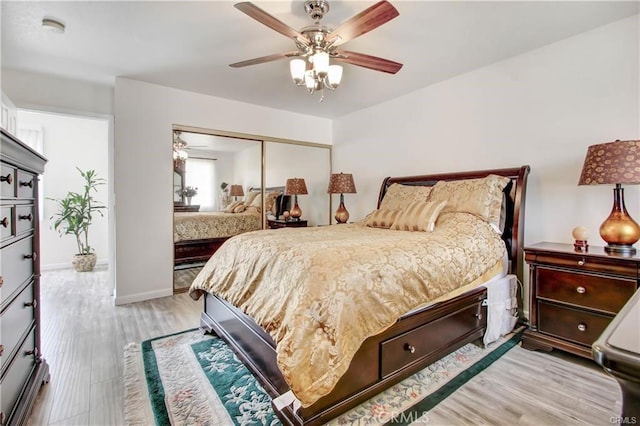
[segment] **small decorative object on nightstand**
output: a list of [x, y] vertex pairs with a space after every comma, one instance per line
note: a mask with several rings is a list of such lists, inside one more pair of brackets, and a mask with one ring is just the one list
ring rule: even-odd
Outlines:
[[267, 220], [269, 229], [275, 229], [291, 227], [308, 227], [308, 220], [303, 220], [291, 221], [276, 219], [271, 219]]
[[302, 213], [300, 207], [298, 206], [298, 202], [297, 195], [308, 195], [307, 187], [303, 178], [290, 178], [292, 179], [287, 179], [285, 187], [284, 195], [294, 195], [294, 207], [290, 211], [290, 216], [292, 220], [296, 221], [300, 220]]
[[356, 193], [356, 190], [352, 174], [338, 173], [340, 174], [331, 174], [330, 180], [327, 193], [332, 194], [340, 194], [340, 204], [335, 214], [335, 218], [338, 223], [346, 223], [349, 218], [349, 214], [344, 205], [344, 193]]
[[603, 240], [608, 243], [604, 250], [608, 253], [627, 255], [634, 255], [637, 251], [633, 246], [640, 238], [640, 227], [629, 215], [626, 209], [622, 184], [640, 184], [640, 140], [631, 140], [623, 141], [617, 140], [612, 142], [589, 146], [578, 185], [614, 184], [614, 199], [612, 211], [609, 216], [602, 224], [599, 231]]
[[572, 234], [575, 240], [574, 245], [574, 250], [580, 252], [584, 252], [588, 251], [588, 242], [589, 232], [585, 227], [579, 226], [573, 229]]
[[530, 299], [529, 309], [530, 325], [523, 337], [522, 348], [549, 350], [556, 348], [591, 359], [591, 346], [602, 333], [613, 318], [639, 287], [640, 271], [640, 257], [612, 255], [607, 254], [602, 247], [591, 247], [591, 252], [576, 252], [572, 244], [545, 243], [534, 244], [525, 248], [525, 261], [529, 264], [530, 276]]

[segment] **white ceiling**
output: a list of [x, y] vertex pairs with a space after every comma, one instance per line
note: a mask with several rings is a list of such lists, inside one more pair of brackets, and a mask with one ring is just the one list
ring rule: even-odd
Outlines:
[[[442, 2], [390, 0], [400, 13], [398, 17], [373, 31], [345, 44], [343, 48], [402, 62], [404, 66], [395, 76], [345, 64], [342, 86], [334, 92], [328, 92], [322, 104], [319, 95], [309, 95], [290, 81], [287, 59], [238, 69], [229, 68], [228, 64], [265, 55], [296, 50], [293, 42], [235, 9], [230, 1], [169, 2], [165, 1], [135, 1], [108, 2], [85, 1], [2, 1], [2, 68], [37, 72], [113, 85], [116, 77], [120, 76], [200, 93], [317, 116], [332, 118], [382, 102], [466, 72], [638, 13], [640, 2], [511, 1], [481, 2], [446, 1]], [[273, 2], [254, 1], [258, 6], [296, 30], [312, 23], [304, 11], [302, 0]], [[375, 2], [334, 0], [322, 23], [333, 28]], [[42, 31], [41, 22], [44, 17], [56, 18], [67, 26], [63, 35]]]

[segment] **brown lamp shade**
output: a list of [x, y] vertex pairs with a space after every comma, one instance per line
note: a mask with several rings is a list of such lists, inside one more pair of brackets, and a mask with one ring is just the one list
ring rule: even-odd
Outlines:
[[578, 185], [617, 184], [640, 184], [640, 140], [629, 140], [627, 141], [617, 141], [589, 146]]
[[304, 178], [291, 178], [286, 180], [284, 195], [307, 195], [308, 193]]
[[330, 176], [330, 180], [327, 192], [333, 194], [356, 193], [356, 189], [352, 174], [339, 173], [337, 174], [333, 174]]
[[244, 196], [244, 193], [242, 185], [231, 185], [229, 195], [232, 196]]
[[633, 246], [640, 238], [640, 227], [629, 215], [626, 209], [622, 184], [640, 184], [640, 140], [618, 141], [589, 146], [578, 185], [615, 184], [612, 210], [609, 216], [602, 224], [599, 229], [600, 235], [607, 244], [605, 251], [610, 254], [623, 255], [634, 255], [637, 251]]

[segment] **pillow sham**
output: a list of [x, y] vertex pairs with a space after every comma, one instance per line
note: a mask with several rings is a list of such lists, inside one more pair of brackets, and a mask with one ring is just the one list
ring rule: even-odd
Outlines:
[[247, 206], [243, 203], [241, 203], [233, 209], [233, 213], [240, 213], [244, 212], [247, 208]]
[[488, 222], [499, 233], [502, 206], [503, 202], [503, 191], [510, 181], [509, 178], [496, 175], [489, 175], [483, 178], [452, 181], [439, 181], [433, 187], [428, 199], [430, 201], [448, 201], [442, 213], [451, 212], [464, 212], [472, 214]]
[[234, 209], [245, 202], [241, 201], [233, 201], [235, 202], [231, 202], [224, 210], [224, 212], [229, 213], [233, 213]]
[[259, 191], [251, 190], [245, 195], [244, 199], [244, 203], [248, 206], [253, 204], [252, 203], [254, 200], [260, 193]]
[[435, 227], [435, 223], [440, 213], [446, 205], [448, 201], [445, 200], [441, 201], [415, 201], [409, 204], [406, 209], [402, 210], [400, 214], [389, 229], [393, 230], [410, 231], [419, 231], [432, 232]]
[[383, 228], [387, 229], [391, 227], [401, 212], [401, 209], [388, 210], [382, 209], [377, 209], [367, 216], [366, 226], [378, 228]]
[[414, 201], [426, 201], [432, 188], [428, 186], [420, 186], [404, 185], [396, 183], [390, 185], [385, 194], [380, 204], [380, 210], [388, 210], [403, 209], [410, 203]]

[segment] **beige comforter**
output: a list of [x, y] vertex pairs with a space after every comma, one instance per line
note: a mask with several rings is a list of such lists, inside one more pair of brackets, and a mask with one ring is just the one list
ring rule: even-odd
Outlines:
[[228, 240], [211, 258], [191, 286], [190, 295], [197, 300], [205, 290], [217, 295], [239, 307], [270, 333], [276, 343], [278, 365], [291, 389], [304, 407], [308, 406], [330, 392], [349, 366], [352, 357], [365, 339], [388, 328], [403, 314], [463, 285], [501, 270], [505, 247], [498, 234], [485, 222], [467, 213], [447, 213], [441, 215], [433, 233], [399, 231], [371, 228], [356, 224], [309, 228], [292, 228], [246, 233]]
[[262, 225], [262, 218], [260, 213], [256, 210], [250, 210], [240, 213], [210, 212], [174, 212], [174, 242], [189, 240], [234, 236], [242, 233], [261, 229]]

